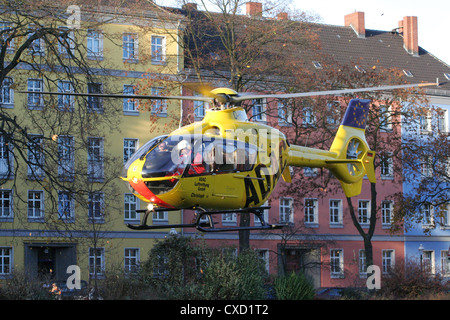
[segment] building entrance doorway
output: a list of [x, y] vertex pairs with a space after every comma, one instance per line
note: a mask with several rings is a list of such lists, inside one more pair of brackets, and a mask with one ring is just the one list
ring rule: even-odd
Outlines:
[[38, 277], [40, 278], [47, 279], [53, 279], [55, 276], [55, 249], [51, 247], [38, 247], [37, 260]]

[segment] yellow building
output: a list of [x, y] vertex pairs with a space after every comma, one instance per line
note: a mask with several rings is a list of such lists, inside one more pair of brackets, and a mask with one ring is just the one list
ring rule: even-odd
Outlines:
[[[40, 16], [18, 19], [20, 12], [3, 16], [0, 20], [6, 62], [10, 63], [24, 46], [28, 46], [20, 56], [21, 62], [10, 71], [3, 80], [1, 95], [0, 162], [0, 281], [21, 270], [32, 276], [45, 276], [64, 281], [69, 275], [66, 268], [71, 265], [79, 265], [82, 279], [101, 278], [107, 270], [115, 268], [132, 272], [140, 261], [144, 261], [155, 241], [168, 235], [169, 229], [152, 232], [139, 232], [128, 229], [126, 223], [139, 223], [140, 217], [136, 210], [145, 206], [135, 198], [119, 178], [124, 162], [139, 147], [152, 138], [177, 127], [181, 102], [158, 101], [153, 103], [125, 99], [91, 98], [57, 95], [42, 95], [42, 91], [65, 92], [97, 92], [123, 94], [141, 93], [150, 94], [180, 94], [178, 75], [183, 68], [182, 53], [176, 41], [180, 30], [180, 18], [151, 8], [137, 15], [132, 9], [98, 8], [75, 7], [74, 11], [68, 11], [60, 17]], [[155, 214], [152, 222], [158, 224], [179, 223], [182, 215], [178, 212]], [[40, 32], [42, 36], [27, 45], [27, 39]], [[81, 18], [77, 26], [72, 18], [78, 12], [75, 18]], [[16, 37], [15, 29], [23, 33]]]

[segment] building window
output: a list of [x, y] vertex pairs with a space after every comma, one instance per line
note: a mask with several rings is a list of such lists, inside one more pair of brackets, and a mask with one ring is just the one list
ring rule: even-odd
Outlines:
[[102, 192], [91, 192], [88, 196], [88, 217], [91, 222], [102, 223], [104, 218], [104, 193]]
[[385, 105], [380, 105], [379, 110], [380, 118], [379, 116], [380, 122], [380, 129], [384, 131], [391, 131], [392, 129], [392, 117], [391, 106]]
[[6, 53], [13, 53], [14, 51], [14, 38], [10, 39], [9, 39], [14, 31], [14, 29], [12, 23], [3, 21], [4, 22], [0, 22], [0, 31], [3, 43], [6, 43]]
[[58, 175], [61, 180], [72, 180], [74, 176], [74, 136], [58, 136], [58, 156], [59, 160], [58, 167]]
[[[125, 114], [130, 115], [136, 115], [140, 114], [138, 109], [139, 103], [137, 99], [128, 99], [124, 98], [123, 101], [123, 110]], [[124, 85], [123, 88], [123, 94], [126, 95], [135, 95], [135, 87], [132, 85]]]
[[382, 272], [385, 273], [385, 274], [390, 272], [394, 265], [395, 261], [395, 259], [394, 250], [382, 250]]
[[435, 111], [437, 112], [436, 119], [436, 126], [440, 134], [441, 133], [448, 133], [448, 110], [442, 109]]
[[367, 277], [367, 259], [365, 250], [359, 250], [359, 263], [358, 261], [359, 271], [360, 277]]
[[58, 37], [58, 41], [59, 53], [66, 57], [70, 57], [74, 54], [75, 46], [75, 36], [73, 31], [70, 31], [70, 29], [66, 27], [60, 27], [59, 30], [60, 36]]
[[419, 129], [421, 134], [425, 134], [431, 132], [431, 119], [430, 112], [426, 110], [425, 114], [420, 115], [419, 118]]
[[[264, 220], [264, 222], [268, 223], [269, 219], [269, 209], [264, 209], [263, 214], [262, 212], [262, 217]], [[257, 215], [254, 215], [254, 224], [257, 225], [261, 225], [261, 223], [260, 219], [255, 216]], [[267, 200], [262, 207], [267, 207], [269, 204]]]
[[264, 264], [266, 272], [267, 272], [268, 275], [270, 271], [269, 254], [269, 250], [267, 249], [256, 249], [257, 252], [259, 256], [262, 260]]
[[103, 180], [104, 174], [103, 170], [104, 168], [103, 161], [104, 163], [103, 146], [103, 138], [95, 138], [91, 137], [93, 138], [88, 138], [88, 175], [90, 179], [99, 182]]
[[123, 160], [125, 164], [137, 150], [138, 146], [138, 139], [126, 138], [124, 138], [123, 143]]
[[428, 203], [424, 204], [422, 204], [419, 209], [419, 212], [422, 219], [422, 224], [424, 228], [428, 228], [432, 226], [434, 222], [434, 209], [432, 205]]
[[450, 256], [449, 251], [445, 250], [441, 251], [441, 274], [444, 276], [450, 276]]
[[450, 213], [449, 208], [450, 210], [450, 204], [448, 203], [447, 203], [440, 206], [441, 226], [441, 228], [449, 228], [450, 226]]
[[293, 218], [293, 199], [291, 198], [280, 198], [279, 203], [279, 205], [280, 223], [293, 223], [294, 219]]
[[0, 276], [3, 276], [8, 275], [12, 272], [13, 260], [13, 251], [11, 247], [0, 247]]
[[[158, 99], [152, 101], [152, 108], [151, 110], [152, 114], [165, 115], [167, 114], [167, 101], [164, 99]], [[151, 94], [156, 96], [160, 96], [163, 95], [164, 88], [160, 87], [152, 87], [151, 90]]]
[[30, 109], [39, 109], [43, 107], [44, 105], [43, 95], [38, 92], [43, 92], [43, 80], [39, 79], [28, 79], [27, 84], [27, 91], [32, 92], [36, 92], [34, 93], [28, 93], [27, 96], [27, 104]]
[[87, 54], [88, 58], [92, 58], [96, 59], [103, 58], [103, 36], [101, 32], [94, 30], [88, 29], [87, 34]]
[[330, 200], [329, 203], [330, 224], [331, 225], [340, 225], [343, 223], [342, 214], [342, 201], [340, 200]]
[[[194, 115], [196, 119], [203, 119], [205, 115], [205, 110], [208, 106], [208, 103], [203, 101], [193, 101]], [[195, 91], [194, 96], [200, 96], [200, 94], [196, 92]]]
[[334, 101], [327, 103], [327, 124], [334, 126], [337, 126], [339, 123], [341, 117], [340, 114], [340, 102], [338, 101]]
[[330, 252], [330, 265], [331, 269], [330, 270], [331, 274], [331, 278], [342, 278], [344, 275], [344, 266], [343, 253], [343, 249], [331, 249]]
[[435, 266], [434, 255], [434, 251], [430, 250], [424, 250], [422, 254], [423, 254], [423, 271], [424, 271], [429, 274], [434, 274], [435, 272]]
[[104, 248], [89, 248], [89, 273], [91, 277], [96, 277], [103, 276], [103, 275], [105, 268], [105, 258], [104, 256], [105, 252]]
[[10, 190], [0, 190], [0, 220], [3, 219], [12, 218], [13, 214], [13, 209], [12, 202], [13, 204], [12, 191]]
[[305, 199], [304, 205], [305, 223], [306, 224], [317, 224], [318, 222], [318, 203], [317, 199]]
[[28, 164], [28, 178], [33, 179], [42, 179], [44, 175], [43, 164], [44, 166], [44, 161], [43, 140], [42, 136], [38, 135], [32, 135], [29, 137], [28, 146], [27, 156]]
[[305, 106], [303, 109], [302, 126], [307, 127], [311, 127], [315, 126], [315, 116], [312, 107], [308, 106]]
[[74, 218], [75, 205], [73, 196], [70, 192], [64, 191], [59, 191], [58, 194], [58, 213], [60, 218], [63, 219], [69, 220]]
[[134, 274], [138, 272], [139, 268], [140, 260], [140, 249], [138, 248], [125, 248], [124, 253], [124, 263], [125, 273], [130, 273]]
[[[70, 95], [58, 95], [58, 109], [61, 111], [73, 111], [74, 109], [74, 96]], [[73, 93], [74, 91], [73, 85], [72, 85], [71, 81], [58, 81], [58, 92], [61, 93]]]
[[225, 224], [232, 225], [236, 225], [237, 221], [237, 214], [235, 213], [225, 213], [223, 214], [222, 215], [222, 223]]
[[381, 178], [384, 179], [392, 179], [394, 174], [394, 170], [393, 163], [392, 153], [386, 153], [388, 154], [381, 155], [380, 158], [380, 168]]
[[366, 200], [359, 200], [358, 203], [358, 213], [359, 223], [362, 224], [369, 224], [370, 221], [369, 221], [371, 213], [370, 205], [370, 201]]
[[138, 210], [138, 200], [136, 196], [132, 194], [125, 194], [124, 197], [124, 219], [127, 220], [139, 220], [139, 218], [138, 214], [136, 210]]
[[381, 202], [381, 215], [382, 225], [384, 226], [388, 226], [390, 227], [392, 221], [393, 213], [393, 201], [391, 201], [385, 200]]
[[13, 83], [13, 79], [9, 77], [5, 77], [3, 81], [1, 86], [0, 95], [0, 102], [1, 106], [6, 108], [10, 108], [14, 107], [14, 98], [13, 90], [11, 87]]
[[32, 190], [28, 191], [28, 219], [31, 220], [41, 219], [44, 218], [44, 195], [43, 191], [30, 191]]
[[[33, 40], [29, 47], [29, 54], [30, 54], [34, 56], [44, 56], [45, 54], [45, 42], [43, 38], [40, 38]], [[29, 32], [28, 36], [29, 38], [35, 35], [36, 27], [35, 25], [30, 25], [29, 28]]]
[[153, 222], [156, 223], [168, 223], [168, 211], [154, 211], [152, 217]]
[[12, 152], [12, 150], [8, 149], [13, 147], [13, 145], [12, 144], [8, 144], [4, 135], [0, 135], [0, 178], [9, 178], [12, 176], [13, 172], [13, 163], [14, 158]]
[[[101, 97], [89, 96], [87, 98], [87, 108], [89, 112], [103, 113], [103, 100]], [[101, 94], [102, 92], [102, 84], [100, 83], [88, 83], [87, 86], [88, 93], [97, 94]]]
[[425, 155], [420, 158], [420, 167], [421, 179], [430, 178], [433, 176], [433, 161], [431, 156], [429, 155]]
[[254, 99], [256, 100], [252, 100], [252, 120], [255, 121], [264, 121], [266, 120], [265, 107], [264, 108], [265, 103], [264, 99]]
[[151, 59], [152, 63], [164, 63], [165, 61], [165, 37], [157, 36], [152, 36], [151, 39]]
[[278, 102], [278, 123], [281, 125], [288, 125], [292, 124], [293, 118], [292, 111], [289, 107], [289, 106], [284, 104], [280, 102]]
[[137, 62], [138, 58], [138, 38], [137, 34], [132, 34], [126, 33], [124, 34], [123, 35], [123, 60], [129, 62]]

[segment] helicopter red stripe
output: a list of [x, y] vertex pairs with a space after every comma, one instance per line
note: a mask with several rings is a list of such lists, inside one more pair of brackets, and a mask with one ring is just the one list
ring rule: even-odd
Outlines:
[[153, 194], [148, 188], [143, 181], [139, 179], [135, 184], [131, 179], [129, 182], [133, 189], [139, 194], [144, 197], [152, 203], [156, 204], [159, 206], [167, 208], [174, 208], [173, 206], [163, 201]]

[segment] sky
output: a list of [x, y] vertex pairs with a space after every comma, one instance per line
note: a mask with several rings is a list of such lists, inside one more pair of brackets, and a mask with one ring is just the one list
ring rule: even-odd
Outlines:
[[319, 22], [327, 24], [344, 26], [344, 16], [357, 11], [361, 11], [365, 13], [365, 23], [366, 29], [371, 29], [389, 31], [398, 27], [398, 21], [402, 20], [404, 16], [418, 16], [418, 40], [419, 46], [426, 50], [439, 59], [450, 65], [450, 0], [431, 0], [423, 1], [401, 0], [316, 0], [292, 0], [294, 9], [316, 14], [322, 18]]

